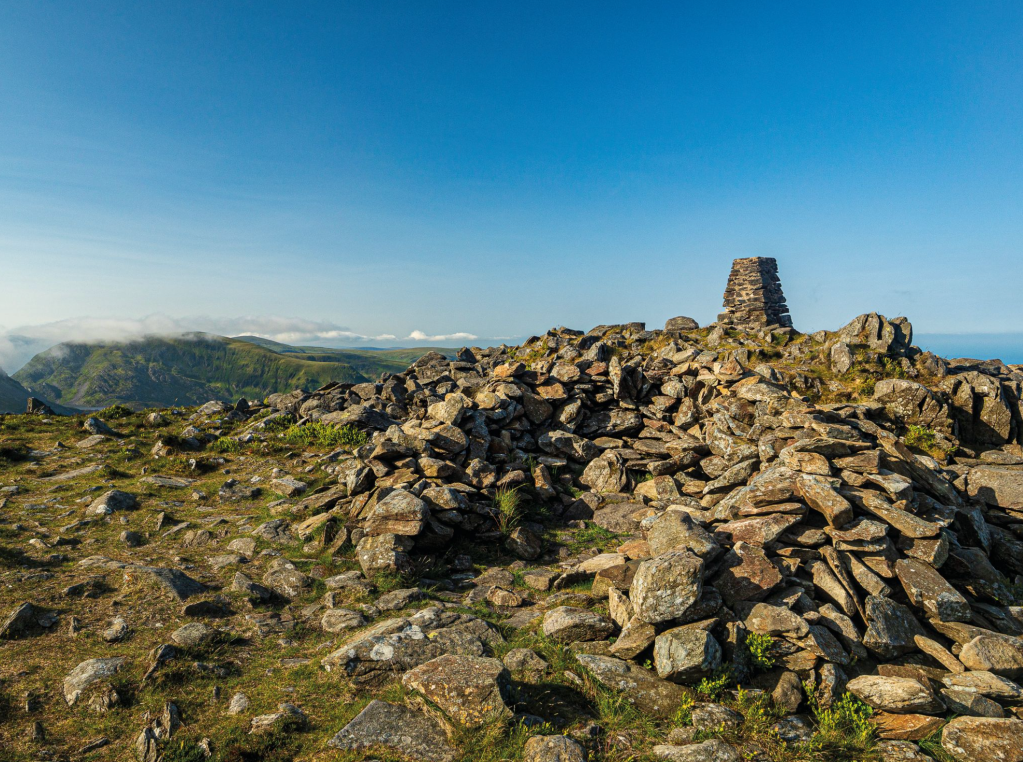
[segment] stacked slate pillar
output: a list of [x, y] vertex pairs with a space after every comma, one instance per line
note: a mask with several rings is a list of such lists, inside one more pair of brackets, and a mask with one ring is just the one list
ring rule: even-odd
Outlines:
[[792, 325], [778, 275], [777, 261], [769, 256], [734, 259], [724, 297], [725, 312], [718, 315], [718, 322], [740, 328], [763, 328], [769, 326], [791, 327]]

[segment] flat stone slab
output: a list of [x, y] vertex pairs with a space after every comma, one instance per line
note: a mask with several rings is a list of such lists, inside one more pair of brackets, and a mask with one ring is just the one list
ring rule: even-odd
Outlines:
[[327, 746], [350, 751], [358, 751], [376, 749], [392, 749], [404, 757], [423, 762], [451, 762], [457, 756], [441, 726], [424, 715], [403, 707], [374, 699], [364, 710], [327, 742]]

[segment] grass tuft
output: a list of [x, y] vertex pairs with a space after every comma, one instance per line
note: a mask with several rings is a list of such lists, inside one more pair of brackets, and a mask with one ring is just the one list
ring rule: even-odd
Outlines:
[[517, 527], [522, 518], [522, 510], [520, 496], [517, 488], [506, 488], [502, 487], [497, 490], [493, 500], [493, 506], [495, 510], [495, 520], [502, 534], [507, 534]]
[[290, 444], [311, 447], [355, 449], [365, 444], [368, 440], [367, 435], [351, 424], [339, 425], [326, 424], [314, 421], [301, 425], [290, 425], [283, 433], [284, 440]]

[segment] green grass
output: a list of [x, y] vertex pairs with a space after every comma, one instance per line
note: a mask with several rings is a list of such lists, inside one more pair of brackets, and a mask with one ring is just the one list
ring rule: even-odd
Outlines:
[[225, 454], [242, 452], [242, 443], [235, 439], [228, 437], [220, 437], [208, 446], [208, 450], [212, 452]]
[[839, 761], [857, 762], [874, 758], [871, 754], [876, 740], [876, 729], [870, 718], [874, 712], [870, 707], [850, 693], [846, 693], [828, 709], [823, 709], [811, 696], [811, 705], [817, 726], [817, 732], [808, 744], [808, 751], [825, 755], [824, 759], [833, 759]]
[[601, 551], [605, 551], [620, 544], [623, 536], [601, 527], [592, 522], [587, 522], [584, 529], [561, 533], [559, 538], [573, 553], [592, 548]]
[[924, 452], [937, 460], [944, 460], [954, 452], [956, 448], [943, 446], [938, 442], [936, 433], [928, 427], [917, 425], [910, 425], [904, 438], [906, 445], [914, 449]]
[[114, 420], [127, 418], [135, 414], [135, 411], [125, 405], [115, 404], [98, 412], [96, 416], [104, 420]]
[[726, 690], [735, 685], [735, 681], [731, 665], [725, 665], [714, 672], [713, 676], [702, 678], [695, 688], [696, 692], [705, 696], [712, 701], [716, 701], [720, 699]]
[[354, 449], [363, 445], [368, 441], [368, 436], [351, 424], [339, 425], [322, 423], [315, 421], [300, 425], [291, 425], [283, 433], [284, 440], [290, 444], [309, 447], [317, 447], [334, 449], [339, 448]]
[[520, 495], [517, 488], [502, 488], [497, 490], [493, 500], [493, 507], [495, 511], [495, 520], [502, 534], [507, 534], [516, 528], [521, 521], [523, 515]]
[[770, 653], [775, 640], [769, 635], [753, 633], [747, 633], [745, 640], [745, 645], [756, 668], [762, 670], [768, 670], [774, 667], [775, 663], [775, 657]]

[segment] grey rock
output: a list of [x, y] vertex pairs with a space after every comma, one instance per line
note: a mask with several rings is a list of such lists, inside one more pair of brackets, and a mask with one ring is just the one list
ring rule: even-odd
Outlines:
[[359, 612], [341, 608], [333, 608], [327, 610], [321, 619], [321, 627], [324, 631], [332, 633], [337, 633], [360, 627], [365, 625], [367, 621], [365, 617]]
[[523, 762], [586, 762], [587, 756], [585, 750], [575, 741], [563, 735], [555, 736], [535, 736], [527, 740], [523, 750]]
[[450, 744], [442, 727], [429, 717], [404, 707], [373, 699], [364, 710], [327, 742], [328, 746], [348, 751], [366, 751], [376, 748], [388, 748], [402, 756], [417, 762], [452, 762], [456, 757], [456, 752]]
[[635, 615], [641, 620], [651, 624], [656, 624], [681, 617], [701, 596], [703, 580], [703, 560], [689, 551], [671, 551], [641, 563], [633, 579], [629, 596], [634, 608]]
[[180, 627], [171, 634], [171, 639], [176, 645], [186, 648], [195, 648], [204, 645], [217, 637], [218, 631], [200, 622], [191, 622]]
[[655, 519], [647, 531], [647, 540], [650, 546], [651, 555], [656, 556], [675, 550], [688, 550], [708, 562], [721, 552], [721, 547], [711, 534], [697, 523], [688, 513], [680, 510], [668, 510]]
[[970, 670], [985, 671], [1014, 680], [1023, 677], [1023, 641], [1015, 637], [995, 635], [981, 635], [974, 638], [964, 645], [959, 656], [960, 661]]
[[741, 762], [742, 756], [734, 746], [718, 739], [712, 739], [699, 743], [681, 746], [669, 745], [655, 745], [652, 750], [655, 757], [672, 762]]
[[464, 655], [446, 654], [412, 669], [402, 677], [402, 685], [420, 693], [437, 706], [451, 719], [465, 727], [477, 727], [493, 720], [511, 716], [511, 712], [504, 702], [503, 693], [508, 690], [509, 675], [503, 664], [498, 659]]
[[274, 732], [280, 732], [304, 727], [307, 723], [307, 716], [296, 706], [289, 703], [282, 703], [278, 705], [278, 711], [270, 714], [253, 717], [250, 722], [250, 734], [260, 734]]
[[877, 596], [868, 596], [864, 602], [864, 606], [868, 628], [863, 638], [863, 646], [885, 659], [892, 659], [916, 650], [915, 637], [927, 635], [923, 628], [907, 607], [885, 598]]
[[654, 662], [659, 677], [680, 683], [691, 682], [710, 675], [721, 665], [723, 656], [721, 647], [711, 634], [704, 630], [695, 628], [675, 628], [657, 636], [654, 647]]
[[957, 621], [969, 621], [972, 616], [971, 608], [965, 598], [947, 582], [941, 576], [933, 567], [915, 558], [897, 560], [895, 567], [895, 572], [912, 603], [921, 608], [930, 616], [946, 622]]
[[279, 558], [271, 563], [261, 581], [269, 588], [285, 598], [292, 599], [302, 595], [312, 584], [310, 579], [296, 568], [293, 563], [283, 558]]
[[226, 710], [228, 714], [235, 715], [243, 713], [249, 709], [250, 703], [248, 698], [244, 693], [238, 692], [233, 695]]
[[687, 695], [681, 686], [658, 677], [653, 673], [635, 664], [616, 658], [594, 654], [577, 654], [576, 658], [579, 663], [590, 672], [597, 681], [620, 694], [628, 702], [641, 711], [660, 718], [670, 718], [676, 713], [679, 705]]
[[849, 681], [846, 686], [848, 691], [875, 709], [897, 714], [937, 714], [944, 711], [944, 706], [938, 697], [927, 687], [912, 678], [896, 677], [885, 677], [878, 675], [863, 675]]
[[560, 642], [587, 641], [601, 640], [605, 639], [613, 633], [615, 628], [613, 623], [604, 617], [588, 610], [566, 606], [562, 606], [551, 610], [545, 614], [542, 627], [544, 635]]
[[694, 331], [699, 329], [699, 325], [697, 321], [689, 317], [683, 316], [679, 316], [668, 319], [665, 324], [664, 330], [667, 332], [681, 332]]
[[90, 504], [86, 512], [91, 515], [109, 515], [117, 511], [130, 511], [138, 508], [138, 502], [135, 496], [129, 493], [118, 490], [109, 490]]
[[30, 602], [24, 602], [13, 610], [0, 625], [0, 638], [14, 639], [28, 634], [32, 627], [36, 626], [36, 619], [39, 612]]
[[941, 740], [943, 749], [960, 762], [1023, 762], [1023, 720], [1012, 718], [1003, 719], [971, 717], [958, 717], [950, 721], [943, 729]]
[[348, 676], [357, 685], [380, 686], [395, 676], [445, 654], [476, 656], [484, 656], [493, 645], [503, 642], [501, 635], [489, 624], [475, 617], [432, 607], [418, 612], [410, 617], [402, 617], [381, 622], [351, 637], [336, 650], [324, 658], [320, 664], [328, 671], [338, 671]]
[[69, 706], [74, 705], [83, 693], [90, 685], [113, 676], [127, 663], [127, 659], [123, 657], [110, 657], [112, 658], [91, 659], [81, 662], [63, 679], [63, 691], [65, 699]]
[[177, 569], [157, 567], [144, 567], [136, 566], [129, 568], [126, 572], [126, 576], [133, 576], [151, 582], [159, 589], [168, 593], [177, 600], [183, 601], [192, 596], [206, 592], [206, 586]]

